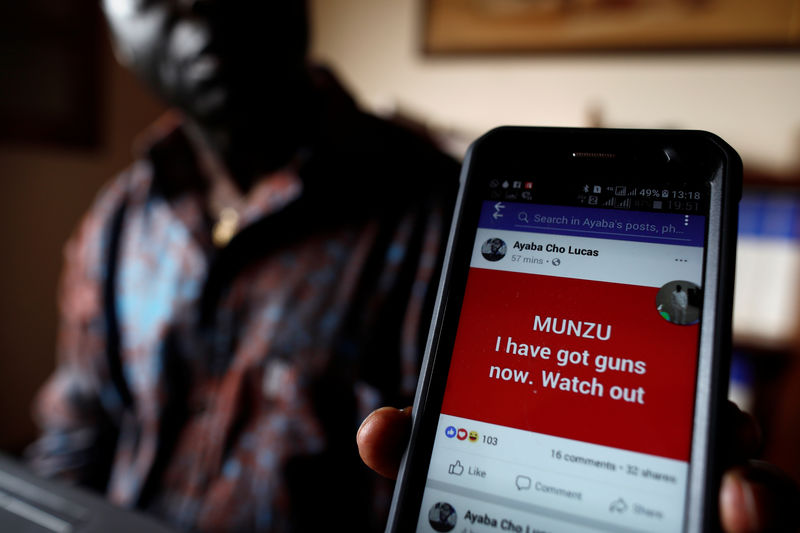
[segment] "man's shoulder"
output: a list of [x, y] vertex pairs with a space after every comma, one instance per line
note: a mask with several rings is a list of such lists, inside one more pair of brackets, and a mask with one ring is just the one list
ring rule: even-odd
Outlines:
[[152, 182], [152, 164], [148, 159], [143, 157], [135, 160], [127, 167], [115, 175], [104, 184], [96, 194], [85, 217], [107, 222], [116, 215], [115, 214], [135, 197], [141, 197], [147, 194]]
[[458, 174], [461, 165], [453, 156], [445, 152], [433, 134], [422, 124], [399, 115], [376, 116], [368, 113], [364, 113], [365, 128], [364, 133], [367, 137], [365, 144], [377, 153], [387, 158], [396, 166], [404, 170], [414, 167], [418, 170], [444, 171], [448, 173], [441, 177], [449, 179]]
[[359, 107], [333, 73], [324, 68], [317, 68], [314, 75], [325, 101], [322, 134], [313, 154], [318, 163], [315, 170], [324, 170], [327, 175], [333, 173], [338, 181], [364, 182], [369, 186], [407, 186], [420, 182], [452, 188], [457, 184], [460, 164], [453, 156], [445, 152], [427, 128], [418, 121], [397, 114], [380, 116]]
[[439, 148], [431, 138], [406, 126], [366, 112], [359, 111], [353, 116], [346, 129], [336, 141], [314, 153], [303, 179], [306, 184], [331, 198], [342, 198], [347, 201], [387, 208], [403, 209], [422, 201], [435, 202], [447, 207], [454, 202], [457, 193], [460, 164], [456, 159]]
[[82, 255], [95, 257], [102, 254], [106, 244], [114, 231], [115, 221], [120, 221], [125, 208], [134, 196], [142, 196], [142, 191], [146, 191], [149, 187], [151, 175], [149, 162], [144, 159], [139, 159], [105, 183], [97, 193], [74, 230], [67, 244], [67, 252], [82, 250]]

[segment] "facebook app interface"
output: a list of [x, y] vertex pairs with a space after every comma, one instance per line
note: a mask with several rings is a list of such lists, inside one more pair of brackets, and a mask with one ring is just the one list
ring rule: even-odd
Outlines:
[[418, 524], [418, 531], [513, 531], [527, 533], [569, 531], [680, 531], [683, 527], [696, 371], [706, 217], [692, 214], [555, 206], [492, 200], [483, 202], [449, 374]]

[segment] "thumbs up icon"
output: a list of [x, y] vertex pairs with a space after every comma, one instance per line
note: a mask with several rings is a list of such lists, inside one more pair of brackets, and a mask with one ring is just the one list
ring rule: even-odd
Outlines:
[[449, 474], [454, 475], [460, 476], [463, 474], [464, 468], [462, 464], [461, 465], [460, 460], [456, 460], [455, 464], [450, 464], [449, 467], [448, 472]]

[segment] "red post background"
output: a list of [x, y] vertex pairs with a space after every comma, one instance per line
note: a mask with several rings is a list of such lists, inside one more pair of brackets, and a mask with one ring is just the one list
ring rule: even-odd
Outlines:
[[[446, 414], [531, 431], [685, 461], [689, 460], [691, 425], [695, 384], [698, 325], [680, 326], [669, 323], [657, 313], [655, 301], [657, 288], [516, 273], [473, 268], [470, 273], [442, 411]], [[591, 339], [532, 330], [536, 316], [602, 324], [603, 337], [609, 324], [612, 332], [609, 340]], [[545, 387], [542, 383], [542, 370], [559, 373], [564, 377], [590, 381], [594, 378], [603, 385], [603, 397]], [[597, 372], [594, 365], [595, 357], [600, 354], [647, 363], [645, 374], [614, 371]], [[552, 352], [548, 360], [505, 353], [509, 336], [516, 342], [549, 347]], [[528, 382], [521, 383], [490, 377], [491, 366], [529, 372]], [[577, 364], [558, 365], [556, 355], [558, 349], [589, 353], [588, 366]], [[644, 387], [643, 403], [611, 399], [611, 388], [615, 385], [633, 390]], [[502, 337], [500, 351], [495, 351], [498, 336]]]

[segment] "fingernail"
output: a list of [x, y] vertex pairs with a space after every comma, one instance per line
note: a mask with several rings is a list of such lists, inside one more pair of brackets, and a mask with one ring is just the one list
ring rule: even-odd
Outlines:
[[741, 491], [749, 526], [751, 531], [761, 531], [760, 520], [755, 494], [754, 493], [752, 484], [743, 479], [739, 478], [739, 488]]
[[372, 417], [375, 412], [376, 411], [372, 411], [363, 419], [357, 431], [357, 435], [360, 434], [361, 430], [363, 429], [367, 422]]
[[751, 484], [737, 471], [730, 471], [723, 478], [721, 490], [721, 517], [726, 530], [739, 532], [750, 531], [759, 531], [759, 518], [755, 495]]

